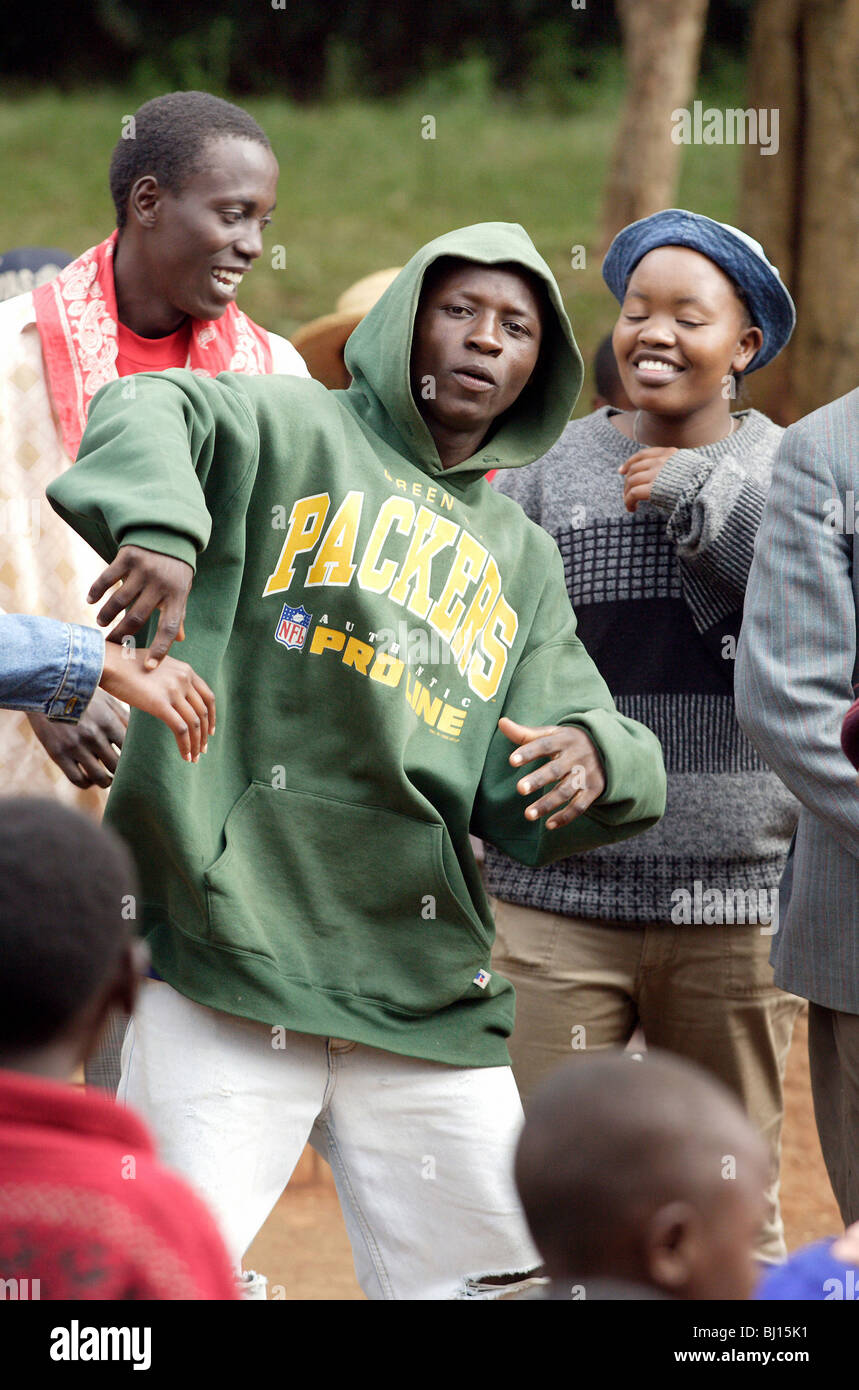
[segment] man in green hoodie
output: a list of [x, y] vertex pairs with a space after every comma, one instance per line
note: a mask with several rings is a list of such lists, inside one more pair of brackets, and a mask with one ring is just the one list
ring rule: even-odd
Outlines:
[[[214, 1207], [238, 1261], [285, 1186], [308, 1136], [332, 1164], [362, 1286], [371, 1298], [442, 1298], [486, 1293], [539, 1263], [516, 1202], [510, 1163], [522, 1116], [505, 1042], [513, 1023], [513, 989], [489, 969], [493, 923], [469, 842], [469, 829], [532, 866], [644, 831], [663, 814], [665, 779], [659, 744], [647, 729], [620, 714], [576, 635], [559, 555], [550, 538], [483, 480], [488, 469], [525, 465], [543, 454], [565, 427], [582, 382], [582, 364], [553, 276], [519, 226], [485, 223], [440, 237], [416, 254], [352, 335], [345, 353], [353, 384], [333, 393], [314, 381], [222, 375], [213, 382], [181, 371], [136, 378], [136, 401], [108, 386], [94, 402], [77, 464], [48, 489], [53, 507], [111, 563], [94, 587], [96, 596], [123, 579], [99, 620], [126, 613], [114, 636], [145, 629], [156, 654], [166, 651], [186, 607], [187, 658], [216, 692], [219, 732], [198, 766], [176, 766], [158, 722], [134, 714], [106, 814], [133, 847], [144, 889], [142, 916], [157, 978], [148, 984], [125, 1043], [121, 1095], [145, 1114], [167, 1159], [197, 1183]], [[548, 758], [523, 776], [513, 768]]]

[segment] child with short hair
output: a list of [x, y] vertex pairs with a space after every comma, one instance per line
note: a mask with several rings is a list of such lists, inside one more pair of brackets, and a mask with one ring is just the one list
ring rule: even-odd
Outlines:
[[46, 800], [25, 798], [0, 801], [0, 1130], [0, 1267], [6, 1280], [27, 1281], [27, 1296], [43, 1299], [145, 1299], [170, 1300], [235, 1299], [228, 1257], [211, 1216], [185, 1183], [160, 1165], [147, 1130], [136, 1115], [102, 1096], [66, 1084], [75, 1069], [93, 1051], [110, 1010], [117, 1006], [131, 1013], [146, 949], [133, 937], [137, 882], [130, 853], [116, 834], [79, 813]]
[[540, 1087], [532, 1099], [515, 1159], [516, 1184], [529, 1226], [558, 1298], [667, 1297], [686, 1300], [750, 1298], [756, 1282], [755, 1246], [765, 1212], [767, 1150], [732, 1095], [701, 1068], [667, 1053], [650, 1050], [641, 1061], [614, 1050], [578, 1062], [570, 1060]]
[[629, 411], [632, 407], [621, 379], [614, 352], [611, 334], [607, 334], [600, 343], [594, 356], [592, 366], [594, 381], [594, 394], [592, 398], [592, 410], [596, 411], [608, 405], [620, 411]]

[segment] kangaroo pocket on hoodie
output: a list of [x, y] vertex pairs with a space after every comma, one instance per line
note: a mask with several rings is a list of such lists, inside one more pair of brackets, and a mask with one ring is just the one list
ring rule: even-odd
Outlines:
[[383, 808], [253, 781], [230, 810], [225, 827], [226, 848], [205, 874], [210, 943], [270, 958], [279, 974], [329, 992], [376, 1000], [404, 1012], [424, 1015], [443, 1008], [472, 991], [475, 973], [488, 964], [490, 941], [478, 919], [466, 910], [464, 880], [459, 898], [445, 872], [442, 850], [444, 826]]

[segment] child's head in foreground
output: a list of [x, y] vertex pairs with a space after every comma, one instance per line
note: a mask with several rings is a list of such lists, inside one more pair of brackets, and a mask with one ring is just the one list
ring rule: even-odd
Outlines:
[[517, 1148], [515, 1171], [520, 1198], [533, 1236], [552, 1280], [583, 1286], [586, 1298], [588, 1278], [618, 1280], [680, 1299], [747, 1299], [756, 1283], [755, 1250], [765, 1212], [764, 1190], [769, 1178], [766, 1149], [733, 1096], [702, 1069], [671, 1054], [649, 1051], [642, 1061], [613, 1050], [568, 1062], [543, 1084], [529, 1104], [527, 1120]]
[[108, 1013], [114, 1006], [132, 1011], [141, 947], [133, 938], [137, 884], [130, 852], [114, 832], [77, 812], [46, 799], [8, 798], [0, 802], [0, 1067], [63, 1079], [92, 1052]]

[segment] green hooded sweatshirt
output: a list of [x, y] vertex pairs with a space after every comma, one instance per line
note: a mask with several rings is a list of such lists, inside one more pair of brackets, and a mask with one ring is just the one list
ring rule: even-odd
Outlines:
[[[349, 1039], [397, 1053], [463, 1066], [508, 1065], [514, 989], [489, 968], [494, 924], [469, 841], [469, 829], [532, 867], [651, 828], [664, 810], [665, 779], [659, 743], [649, 729], [617, 713], [607, 688], [576, 635], [559, 552], [551, 538], [484, 480], [486, 470], [526, 465], [547, 452], [567, 422], [581, 385], [582, 364], [554, 277], [521, 227], [493, 222], [441, 236], [416, 254], [348, 340], [349, 390], [335, 392], [306, 379], [223, 374], [213, 381], [182, 370], [140, 375], [106, 386], [94, 398], [78, 461], [47, 489], [53, 507], [109, 562], [121, 545], [138, 545], [195, 565], [181, 656], [213, 687], [217, 700], [217, 732], [199, 765], [185, 764], [162, 722], [133, 710], [106, 816], [134, 850], [143, 888], [142, 920], [157, 975], [199, 1003], [279, 1027]], [[439, 257], [452, 255], [484, 264], [516, 262], [543, 280], [551, 306], [540, 361], [528, 386], [475, 456], [445, 471], [411, 393], [409, 367], [413, 324], [425, 271]], [[588, 812], [554, 832], [526, 820], [509, 741], [496, 727], [502, 713], [525, 725], [577, 724], [592, 737], [605, 768], [606, 790]]]

